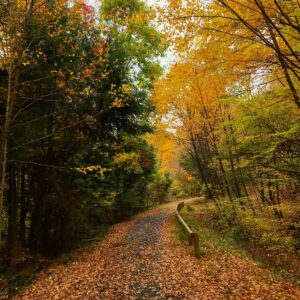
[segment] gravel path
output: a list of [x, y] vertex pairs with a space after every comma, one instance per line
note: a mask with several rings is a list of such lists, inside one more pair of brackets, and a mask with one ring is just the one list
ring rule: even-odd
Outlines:
[[[135, 271], [133, 274], [130, 285], [130, 291], [137, 291], [136, 296], [137, 299], [147, 299], [160, 298], [160, 294], [161, 290], [159, 285], [154, 281], [149, 281], [148, 279], [150, 274], [155, 272], [155, 267], [159, 264], [160, 256], [160, 252], [157, 246], [160, 241], [160, 231], [168, 216], [167, 212], [164, 210], [145, 217], [138, 221], [129, 231], [126, 236], [122, 239], [123, 245], [126, 244], [131, 247], [130, 254], [123, 254], [124, 264], [129, 265], [136, 266]], [[151, 261], [156, 263], [147, 267], [145, 266], [144, 261]]]
[[243, 257], [219, 254], [215, 256], [204, 257], [199, 260], [191, 256], [191, 249], [184, 244], [174, 241], [174, 216], [175, 202], [140, 215], [134, 220], [116, 225], [105, 240], [92, 246], [87, 250], [83, 252], [78, 251], [76, 259], [68, 264], [55, 265], [40, 274], [35, 282], [25, 289], [22, 294], [14, 297], [14, 299], [30, 300], [57, 299], [66, 300], [71, 299], [106, 300], [149, 299], [170, 300], [185, 299], [198, 300], [205, 299], [209, 300], [238, 299], [262, 299], [269, 300], [300, 299], [300, 294], [298, 289], [290, 284], [276, 278], [267, 271], [260, 268], [252, 261]]
[[[161, 230], [169, 216], [174, 213], [175, 205], [174, 203], [152, 211], [142, 214], [135, 220], [125, 223], [117, 224], [106, 239], [102, 242], [94, 245], [92, 249], [88, 252], [80, 253], [78, 259], [66, 265], [57, 265], [42, 273], [36, 281], [21, 294], [13, 298], [16, 299], [91, 299], [166, 299], [161, 293], [161, 282], [158, 282], [155, 275], [160, 264], [161, 256], [161, 251], [164, 247], [161, 237]], [[179, 299], [170, 295], [167, 299]]]

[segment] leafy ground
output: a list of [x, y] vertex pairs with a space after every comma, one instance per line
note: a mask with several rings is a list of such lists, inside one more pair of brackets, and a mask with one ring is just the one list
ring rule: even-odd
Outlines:
[[[14, 295], [25, 286], [29, 285], [42, 270], [45, 270], [55, 262], [57, 264], [65, 264], [75, 259], [82, 253], [89, 249], [90, 245], [96, 241], [102, 241], [107, 234], [109, 226], [108, 224], [103, 224], [96, 227], [91, 231], [81, 240], [80, 240], [76, 246], [76, 256], [74, 256], [72, 252], [68, 252], [52, 259], [52, 258], [47, 257], [39, 255], [28, 255], [28, 253], [23, 253], [20, 259], [20, 263], [16, 265], [10, 267], [6, 267], [0, 270], [0, 300], [3, 298]], [[4, 265], [0, 260], [0, 265]]]
[[104, 241], [94, 244], [84, 253], [78, 251], [78, 257], [66, 264], [56, 264], [41, 273], [33, 283], [12, 299], [113, 299], [246, 299], [300, 299], [300, 290], [295, 286], [277, 277], [265, 269], [260, 268], [255, 262], [243, 256], [231, 252], [217, 251], [207, 252], [200, 260], [193, 257], [190, 249], [185, 242], [178, 242], [175, 237], [176, 226], [174, 214], [175, 203], [171, 203], [138, 216], [135, 220], [115, 225]]
[[[262, 268], [266, 268], [295, 284], [300, 287], [300, 262], [299, 251], [294, 246], [296, 241], [291, 237], [291, 232], [287, 230], [289, 223], [274, 219], [274, 215], [267, 210], [259, 211], [254, 215], [248, 211], [237, 211], [237, 216], [234, 222], [229, 226], [227, 222], [232, 221], [230, 211], [223, 208], [219, 212], [212, 203], [208, 203], [202, 199], [198, 199], [191, 203], [187, 204], [181, 212], [182, 215], [191, 228], [199, 233], [199, 242], [202, 255], [208, 255], [223, 252], [247, 257], [255, 260]], [[178, 238], [182, 240], [187, 239], [178, 223], [176, 234]], [[294, 210], [294, 215], [298, 214], [297, 210]], [[286, 210], [283, 214], [287, 215]]]

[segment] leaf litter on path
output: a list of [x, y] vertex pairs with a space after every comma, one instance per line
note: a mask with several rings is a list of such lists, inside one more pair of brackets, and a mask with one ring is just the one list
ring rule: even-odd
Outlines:
[[218, 252], [203, 256], [200, 260], [193, 257], [190, 250], [185, 243], [176, 241], [174, 237], [174, 214], [175, 204], [171, 203], [138, 216], [134, 220], [115, 225], [105, 240], [94, 244], [85, 252], [78, 251], [77, 259], [66, 264], [54, 265], [37, 276], [36, 280], [21, 293], [12, 298], [16, 300], [73, 299], [101, 300], [148, 299], [192, 299], [197, 300], [205, 299], [209, 300], [228, 299], [268, 299], [273, 300], [300, 299], [300, 292], [298, 288], [272, 274], [268, 271], [258, 267], [254, 261], [238, 255]]

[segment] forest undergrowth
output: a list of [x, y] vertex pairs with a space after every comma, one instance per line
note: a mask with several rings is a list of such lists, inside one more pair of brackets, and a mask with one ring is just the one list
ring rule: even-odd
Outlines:
[[[298, 237], [287, 222], [278, 223], [273, 213], [267, 210], [261, 211], [255, 215], [251, 212], [246, 212], [240, 209], [235, 211], [229, 201], [219, 208], [214, 207], [213, 203], [208, 203], [203, 199], [186, 205], [181, 214], [193, 230], [199, 233], [199, 242], [202, 256], [218, 253], [232, 253], [240, 256], [247, 257], [255, 261], [260, 267], [265, 268], [278, 275], [298, 285], [300, 284], [300, 274], [299, 270], [300, 262], [299, 244]], [[284, 213], [290, 212], [294, 217], [298, 216], [298, 212], [294, 208], [296, 203], [288, 203], [284, 205]], [[186, 240], [186, 236], [182, 230], [179, 224], [177, 224], [176, 235], [179, 240]]]

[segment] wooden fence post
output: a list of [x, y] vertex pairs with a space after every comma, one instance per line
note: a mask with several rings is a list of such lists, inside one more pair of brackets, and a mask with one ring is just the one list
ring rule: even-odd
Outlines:
[[199, 239], [198, 233], [193, 233], [193, 241], [194, 253], [195, 257], [199, 258], [200, 254]]
[[194, 250], [194, 253], [195, 257], [200, 257], [199, 237], [198, 234], [198, 233], [192, 231], [191, 229], [186, 223], [183, 219], [180, 214], [181, 209], [184, 207], [184, 202], [182, 202], [178, 204], [176, 210], [177, 216], [180, 223], [187, 234], [188, 240], [190, 246], [193, 246]]

